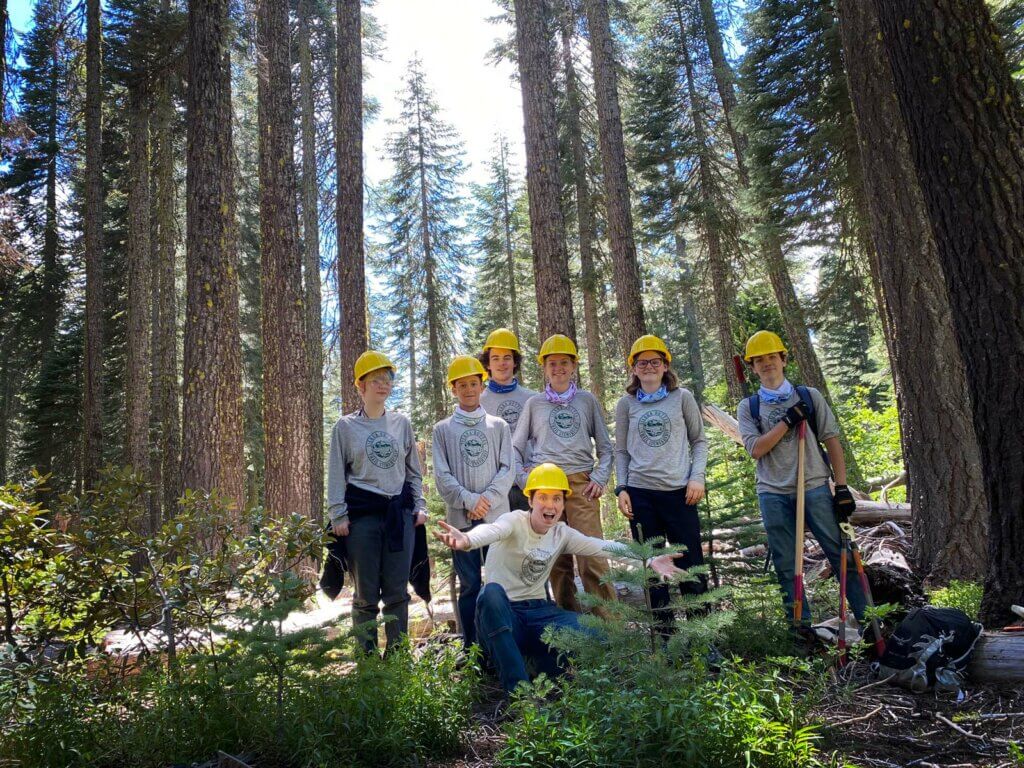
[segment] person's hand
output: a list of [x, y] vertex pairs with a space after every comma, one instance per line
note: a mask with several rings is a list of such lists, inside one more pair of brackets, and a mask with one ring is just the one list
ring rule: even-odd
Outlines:
[[674, 562], [674, 558], [678, 557], [683, 552], [674, 552], [663, 554], [653, 558], [650, 562], [651, 569], [663, 580], [667, 580], [675, 576], [685, 573], [685, 571], [677, 567]]
[[442, 530], [432, 532], [435, 538], [436, 538], [450, 548], [456, 550], [468, 551], [470, 548], [470, 541], [468, 536], [454, 527], [445, 522], [439, 520], [438, 525]]
[[469, 513], [468, 516], [470, 520], [478, 520], [483, 519], [490, 510], [490, 503], [488, 499], [481, 494], [478, 501], [474, 507]]
[[425, 525], [428, 519], [428, 515], [426, 511], [422, 511], [416, 512], [414, 526], [416, 527], [420, 526]]
[[626, 519], [631, 520], [633, 519], [633, 515], [631, 499], [627, 490], [621, 490], [617, 497], [618, 508], [621, 513]]
[[787, 410], [782, 420], [788, 427], [795, 428], [801, 422], [806, 420], [808, 416], [807, 409], [802, 401], [796, 403]]
[[694, 505], [700, 502], [705, 497], [705, 483], [698, 481], [692, 480], [687, 483], [685, 500], [687, 505]]
[[350, 525], [349, 519], [347, 516], [335, 521], [332, 525], [332, 532], [337, 537], [344, 537], [349, 535]]
[[856, 509], [856, 502], [847, 485], [842, 485], [836, 484], [833, 502], [834, 512], [838, 522], [843, 523], [847, 522], [852, 514]]
[[599, 498], [603, 494], [604, 486], [591, 480], [584, 489], [583, 492], [584, 497], [591, 500]]

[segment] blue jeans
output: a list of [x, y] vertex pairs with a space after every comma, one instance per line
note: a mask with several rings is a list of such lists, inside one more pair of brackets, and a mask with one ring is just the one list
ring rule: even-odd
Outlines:
[[[453, 567], [459, 583], [459, 591], [457, 606], [465, 644], [467, 648], [477, 641], [475, 618], [476, 605], [482, 586], [482, 565], [486, 557], [487, 547], [466, 551], [453, 550]], [[465, 532], [483, 521], [474, 521], [470, 528], [461, 529]]]
[[[761, 493], [758, 497], [762, 520], [765, 528], [774, 566], [787, 609], [791, 611], [795, 597], [794, 592], [796, 519], [796, 495]], [[840, 570], [841, 536], [833, 509], [833, 501], [831, 491], [827, 484], [805, 492], [805, 523], [818, 541], [832, 566], [833, 573], [838, 580]], [[848, 560], [847, 596], [849, 604], [858, 620], [862, 622], [867, 602], [854, 568], [851, 556]], [[811, 613], [805, 590], [802, 618], [803, 624], [811, 624]]]
[[526, 657], [531, 657], [538, 671], [555, 678], [564, 670], [557, 651], [546, 644], [540, 637], [548, 626], [584, 631], [589, 631], [579, 625], [578, 614], [559, 608], [552, 600], [542, 599], [510, 601], [504, 588], [498, 583], [488, 583], [482, 588], [477, 604], [476, 621], [478, 636], [496, 669], [505, 692], [512, 692], [519, 683], [529, 681], [526, 665]]

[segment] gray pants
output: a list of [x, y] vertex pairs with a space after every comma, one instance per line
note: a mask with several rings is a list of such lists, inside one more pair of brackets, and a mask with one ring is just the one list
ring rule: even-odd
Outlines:
[[[396, 619], [385, 624], [387, 647], [391, 649], [408, 630], [408, 589], [414, 538], [414, 521], [411, 517], [405, 522], [402, 551], [391, 553], [388, 549], [383, 515], [368, 514], [351, 518], [347, 546], [354, 587], [352, 616], [353, 628], [377, 620], [379, 603], [383, 602], [383, 614]], [[369, 653], [377, 650], [377, 635], [375, 625], [360, 642]]]

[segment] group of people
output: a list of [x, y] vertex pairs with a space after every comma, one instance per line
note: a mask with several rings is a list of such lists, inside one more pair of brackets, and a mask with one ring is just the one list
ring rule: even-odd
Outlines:
[[[613, 447], [600, 402], [577, 384], [578, 354], [574, 341], [558, 333], [544, 341], [537, 356], [545, 383], [541, 393], [522, 386], [518, 379], [523, 357], [517, 337], [505, 328], [490, 333], [479, 356], [457, 355], [448, 366], [447, 382], [456, 403], [453, 413], [433, 426], [432, 455], [436, 490], [445, 502], [446, 515], [434, 535], [452, 549], [459, 590], [457, 610], [465, 644], [479, 644], [508, 692], [527, 678], [526, 658], [532, 657], [539, 671], [558, 672], [558, 658], [541, 638], [546, 626], [580, 629], [575, 574], [577, 570], [586, 591], [610, 602], [616, 593], [603, 578], [610, 558], [627, 558], [626, 547], [603, 539], [599, 503], [615, 471], [618, 509], [628, 519], [634, 539], [663, 538], [673, 550], [652, 559], [648, 565], [665, 580], [704, 562], [697, 506], [704, 495], [708, 447], [698, 404], [673, 371], [671, 353], [662, 339], [648, 334], [635, 341], [626, 360], [631, 378], [615, 409], [615, 442]], [[363, 407], [341, 418], [333, 428], [328, 465], [328, 511], [334, 535], [345, 539], [354, 586], [353, 625], [374, 622], [383, 603], [387, 644], [391, 648], [408, 628], [408, 580], [412, 557], [414, 527], [427, 523], [419, 457], [410, 419], [386, 407], [396, 373], [394, 364], [382, 353], [369, 350], [357, 360], [353, 376]], [[759, 503], [779, 581], [786, 601], [792, 604], [797, 468], [796, 427], [807, 420], [823, 451], [807, 451], [806, 520], [838, 573], [841, 542], [838, 525], [853, 509], [834, 414], [816, 389], [792, 386], [784, 375], [787, 351], [776, 334], [760, 330], [746, 344], [745, 358], [762, 382], [759, 392], [740, 403], [738, 418], [745, 448], [756, 461]], [[651, 590], [652, 607], [663, 625], [672, 622], [669, 587], [660, 584]], [[855, 581], [849, 586], [850, 607], [862, 619], [866, 599]], [[700, 577], [679, 582], [683, 593], [704, 593], [707, 581]], [[376, 650], [376, 632], [363, 637], [367, 652]]]

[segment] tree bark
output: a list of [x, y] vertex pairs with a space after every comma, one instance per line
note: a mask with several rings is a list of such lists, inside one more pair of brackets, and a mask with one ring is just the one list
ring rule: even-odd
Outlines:
[[741, 185], [745, 188], [749, 187], [749, 176], [746, 166], [747, 137], [736, 125], [735, 113], [738, 103], [735, 91], [735, 77], [731, 66], [726, 58], [721, 30], [714, 7], [714, 0], [699, 0], [700, 11], [717, 91], [720, 98], [727, 131], [735, 154], [737, 170]]
[[551, 41], [547, 21], [550, 15], [549, 0], [515, 0], [517, 58], [522, 92], [527, 169], [527, 181], [539, 335], [542, 339], [554, 333], [563, 333], [575, 339], [576, 332], [569, 273], [564, 219], [561, 207], [560, 170], [556, 116], [554, 98]]
[[944, 582], [953, 578], [978, 580], [984, 575], [987, 543], [987, 505], [963, 359], [957, 344], [950, 318], [949, 300], [921, 192], [910, 157], [907, 134], [899, 114], [891, 71], [884, 58], [877, 17], [870, 5], [854, 0], [840, 0], [839, 8], [847, 74], [863, 153], [866, 193], [871, 216], [884, 308], [887, 316], [904, 454], [909, 467], [910, 495], [914, 509], [914, 559], [918, 573], [930, 582]]
[[312, 0], [300, 0], [298, 46], [299, 53], [302, 148], [303, 269], [306, 343], [308, 359], [308, 376], [310, 403], [309, 423], [310, 433], [310, 519], [319, 520], [323, 517], [324, 474], [323, 467], [323, 359], [321, 305], [319, 221], [315, 120], [312, 57], [310, 44], [312, 7]]
[[679, 40], [686, 75], [689, 106], [697, 149], [698, 178], [702, 199], [700, 215], [702, 228], [707, 249], [713, 299], [713, 312], [728, 395], [732, 404], [738, 404], [744, 395], [744, 390], [738, 379], [732, 362], [733, 338], [730, 312], [733, 299], [733, 288], [728, 260], [724, 251], [713, 209], [716, 203], [709, 194], [713, 186], [709, 139], [695, 84], [691, 57], [686, 39], [687, 31], [678, 2], [675, 6], [680, 35]]
[[88, 489], [96, 483], [102, 460], [103, 359], [103, 315], [104, 311], [102, 234], [103, 222], [102, 136], [101, 117], [102, 96], [101, 87], [101, 17], [100, 0], [86, 0], [86, 87], [85, 110], [85, 205], [83, 225], [86, 273], [83, 423], [83, 484]]
[[216, 489], [232, 510], [241, 510], [245, 497], [244, 444], [242, 414], [241, 357], [235, 214], [230, 67], [228, 40], [228, 0], [190, 0], [189, 12], [188, 90], [187, 99], [187, 238], [186, 242], [187, 304], [184, 346], [184, 385], [181, 487], [208, 492]]
[[686, 323], [687, 353], [692, 376], [693, 393], [699, 404], [703, 404], [705, 381], [700, 343], [699, 323], [693, 295], [695, 287], [692, 270], [687, 257], [686, 239], [681, 233], [677, 230], [674, 234], [675, 249], [680, 273], [683, 302], [682, 310]]
[[129, 89], [129, 164], [127, 267], [127, 341], [125, 383], [126, 429], [125, 462], [136, 473], [148, 476], [149, 458], [151, 327], [150, 201], [149, 113], [151, 102], [143, 84], [133, 84]]
[[[174, 140], [172, 125], [174, 118], [172, 92], [175, 81], [173, 71], [168, 67], [158, 80], [153, 120], [153, 128], [155, 149], [154, 168], [156, 179], [155, 215], [157, 226], [156, 258], [153, 268], [158, 278], [158, 331], [153, 343], [157, 369], [155, 407], [159, 429], [159, 448], [158, 452], [160, 487], [158, 495], [160, 515], [165, 519], [173, 515], [176, 502], [180, 495], [180, 455], [181, 449], [177, 341], [178, 332], [176, 270], [177, 227]], [[170, 14], [170, 0], [162, 0], [161, 9], [162, 18], [168, 19]]]
[[272, 516], [282, 519], [294, 514], [310, 516], [311, 455], [309, 367], [306, 352], [306, 323], [296, 207], [297, 187], [293, 155], [294, 138], [288, 5], [277, 0], [260, 0], [257, 6], [257, 59], [259, 150], [262, 320], [265, 453], [265, 505]]
[[510, 189], [510, 180], [508, 159], [508, 144], [503, 134], [500, 138], [499, 148], [501, 169], [502, 201], [502, 217], [506, 263], [506, 267], [508, 275], [510, 296], [510, 316], [513, 332], [518, 339], [520, 335], [520, 325], [519, 320], [520, 314], [515, 263], [515, 253], [512, 238], [512, 207]]
[[1024, 380], [1014, 368], [1024, 357], [1024, 314], [1020, 311], [1024, 289], [1024, 110], [986, 7], [981, 0], [936, 0], [927, 4], [902, 0], [875, 1], [884, 47], [893, 75], [897, 100], [908, 135], [910, 152], [950, 299], [954, 330], [963, 356], [989, 509], [989, 559], [981, 617], [987, 624], [1005, 623], [1011, 616], [1009, 606], [1024, 595], [1024, 461], [1017, 421], [1007, 415], [1018, 413], [1024, 400]]
[[585, 0], [599, 128], [599, 142], [606, 194], [607, 224], [617, 302], [617, 315], [620, 326], [620, 343], [625, 357], [628, 353], [634, 340], [646, 333], [641, 280], [635, 245], [617, 80], [615, 52], [611, 32], [607, 0]]
[[335, 128], [337, 178], [337, 252], [340, 316], [341, 355], [340, 370], [343, 408], [346, 413], [358, 410], [360, 403], [357, 392], [351, 385], [351, 376], [357, 357], [367, 349], [368, 341], [365, 288], [363, 227], [363, 167], [361, 5], [360, 0], [337, 0], [337, 104]]
[[587, 159], [580, 116], [582, 107], [572, 52], [572, 31], [575, 19], [569, 3], [564, 1], [560, 19], [560, 29], [567, 104], [566, 115], [572, 159], [579, 241], [586, 344], [592, 392], [600, 403], [604, 404], [605, 380], [597, 299], [598, 283], [595, 266], [596, 229], [591, 195], [587, 177]]

